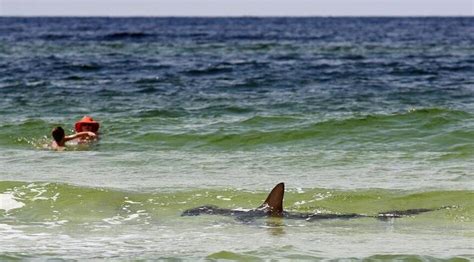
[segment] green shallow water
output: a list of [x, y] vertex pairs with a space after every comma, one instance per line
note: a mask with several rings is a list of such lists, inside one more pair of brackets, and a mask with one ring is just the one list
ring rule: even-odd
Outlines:
[[[330, 150], [374, 150], [415, 152], [424, 151], [448, 152], [464, 157], [471, 156], [474, 150], [471, 142], [474, 138], [474, 134], [471, 130], [473, 116], [469, 112], [433, 108], [413, 110], [399, 113], [343, 116], [324, 116], [308, 114], [303, 115], [263, 116], [244, 115], [234, 116], [225, 115], [213, 118], [196, 116], [191, 113], [175, 118], [162, 115], [136, 118], [121, 117], [117, 120], [109, 117], [101, 118], [103, 138], [99, 150], [104, 151], [124, 150], [129, 151], [184, 149], [213, 150], [254, 150], [264, 148], [279, 148], [298, 147], [301, 151], [309, 147]], [[3, 122], [0, 126], [0, 144], [12, 148], [42, 148], [49, 143], [47, 131], [57, 125], [61, 125], [61, 120], [38, 118]], [[65, 119], [66, 123], [72, 127], [74, 121]], [[71, 146], [71, 150], [77, 149]]]
[[[323, 220], [311, 222], [277, 218], [261, 218], [248, 222], [243, 222], [231, 217], [217, 216], [180, 217], [183, 210], [201, 205], [212, 204], [227, 208], [252, 208], [261, 204], [267, 195], [267, 191], [252, 191], [235, 188], [188, 190], [161, 192], [157, 190], [149, 192], [126, 191], [107, 188], [92, 188], [53, 183], [1, 182], [0, 195], [4, 201], [0, 209], [0, 242], [4, 259], [26, 259], [30, 258], [51, 259], [97, 259], [109, 258], [158, 259], [253, 260], [257, 261], [269, 259], [310, 260], [342, 259], [352, 261], [388, 261], [392, 260], [415, 261], [463, 261], [472, 259], [472, 247], [468, 239], [474, 238], [474, 192], [468, 190], [415, 192], [395, 190], [340, 190], [316, 188], [287, 188], [284, 204], [287, 211], [300, 212], [345, 213], [353, 212], [371, 215], [394, 209], [454, 207], [383, 222], [374, 218], [364, 218], [348, 220]], [[80, 250], [89, 249], [86, 255]], [[347, 244], [350, 248], [340, 249]], [[369, 245], [369, 249], [360, 248]], [[17, 238], [24, 239], [20, 243]]]
[[[0, 193], [9, 194], [14, 200], [23, 204], [22, 208], [17, 208], [7, 212], [3, 211], [4, 216], [13, 217], [26, 223], [32, 223], [44, 221], [66, 220], [73, 225], [83, 222], [99, 222], [105, 219], [116, 216], [124, 218], [132, 215], [158, 221], [165, 217], [170, 220], [179, 216], [182, 211], [194, 207], [209, 204], [216, 205], [226, 208], [254, 208], [260, 205], [266, 197], [269, 192], [251, 191], [233, 188], [215, 189], [205, 189], [168, 192], [158, 192], [145, 192], [121, 191], [105, 188], [92, 188], [72, 186], [66, 184], [48, 183], [0, 182]], [[425, 219], [429, 218], [454, 223], [459, 222], [472, 223], [474, 215], [473, 191], [462, 190], [454, 191], [436, 191], [418, 192], [386, 190], [357, 190], [345, 191], [330, 189], [317, 189], [291, 188], [286, 191], [285, 202], [285, 207], [287, 211], [317, 213], [355, 213], [373, 215], [383, 211], [422, 208], [430, 209], [448, 206], [452, 208], [421, 215]]]
[[[470, 261], [469, 255], [465, 257], [437, 258], [428, 256], [410, 255], [377, 255], [364, 258], [351, 258], [325, 259], [317, 256], [305, 255], [303, 251], [291, 250], [291, 247], [282, 247], [281, 250], [288, 251], [289, 254], [278, 254], [278, 251], [273, 251], [272, 259], [279, 260], [287, 260], [310, 261], [355, 261], [372, 262], [395, 261], [424, 262], [439, 262], [443, 261], [450, 262], [465, 262]], [[243, 253], [237, 253], [226, 251], [222, 251], [210, 255], [206, 257], [207, 260], [212, 261], [230, 260], [237, 261], [267, 261], [261, 258], [265, 253], [260, 251], [256, 251]]]
[[[471, 261], [470, 256], [462, 256], [447, 258], [438, 258], [430, 256], [408, 255], [377, 255], [364, 258], [340, 258], [332, 259], [322, 258], [317, 256], [305, 255], [303, 251], [297, 250], [292, 251], [290, 247], [282, 247], [277, 250], [257, 251], [251, 251], [243, 253], [236, 253], [228, 251], [222, 251], [211, 254], [205, 257], [197, 257], [179, 258], [164, 256], [157, 256], [146, 258], [142, 258], [139, 260], [155, 260], [178, 261], [190, 261], [194, 260], [215, 261], [267, 261], [271, 259], [273, 260], [322, 261], [354, 261], [373, 262], [396, 261], [421, 262], [466, 262]], [[46, 254], [34, 256], [13, 253], [0, 256], [0, 259], [8, 261], [21, 261], [35, 259], [61, 261], [68, 261], [72, 259], [61, 259], [51, 254]], [[279, 250], [288, 252], [290, 254], [278, 254]], [[103, 259], [106, 257], [97, 257], [94, 259]], [[113, 257], [108, 259], [114, 260], [119, 258]]]

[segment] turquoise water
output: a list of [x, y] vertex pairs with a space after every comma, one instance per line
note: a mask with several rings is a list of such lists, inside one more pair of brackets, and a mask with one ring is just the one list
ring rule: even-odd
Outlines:
[[[469, 261], [474, 259], [474, 163], [473, 31], [471, 18], [162, 18], [0, 18], [0, 260], [169, 259], [198, 260], [257, 260]], [[387, 221], [371, 218], [313, 221], [260, 218], [246, 223], [231, 217], [211, 216], [181, 217], [185, 209], [211, 204], [226, 208], [253, 208], [259, 206], [273, 186], [280, 182], [286, 183], [284, 209], [295, 212], [376, 214], [383, 211], [450, 206], [450, 208]], [[69, 144], [63, 153], [50, 150], [50, 130], [59, 124], [72, 134], [74, 123], [87, 113], [101, 122], [100, 142], [90, 145]]]

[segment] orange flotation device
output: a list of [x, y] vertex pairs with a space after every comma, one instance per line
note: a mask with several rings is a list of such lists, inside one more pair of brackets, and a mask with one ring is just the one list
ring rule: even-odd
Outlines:
[[81, 129], [83, 125], [88, 124], [86, 125], [91, 125], [92, 127], [91, 131], [95, 133], [97, 132], [100, 126], [99, 122], [94, 121], [92, 117], [88, 116], [84, 116], [82, 119], [75, 123], [75, 128], [76, 132], [81, 132], [82, 129]]

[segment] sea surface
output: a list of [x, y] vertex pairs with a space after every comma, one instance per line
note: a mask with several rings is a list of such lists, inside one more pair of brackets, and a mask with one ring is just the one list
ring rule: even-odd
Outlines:
[[[461, 261], [474, 261], [474, 18], [62, 18], [4, 18], [0, 19], [0, 260], [98, 260], [228, 260]], [[183, 210], [207, 204], [228, 208], [253, 208], [259, 206], [273, 186], [281, 181], [286, 183], [284, 209], [295, 212], [376, 214], [383, 211], [450, 206], [446, 209], [386, 221], [370, 218], [313, 221], [265, 218], [244, 222], [232, 217], [206, 215], [194, 217], [181, 217]], [[64, 152], [50, 150], [51, 128], [61, 126], [72, 135], [74, 122], [89, 114], [101, 124], [99, 142], [89, 145], [69, 144]]]

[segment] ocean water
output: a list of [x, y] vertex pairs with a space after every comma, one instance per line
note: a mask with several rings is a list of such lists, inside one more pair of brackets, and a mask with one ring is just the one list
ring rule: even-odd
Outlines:
[[[0, 260], [82, 260], [86, 259], [135, 260], [259, 260], [474, 261], [474, 18], [0, 18]], [[272, 218], [243, 222], [231, 217], [210, 216], [180, 217], [185, 209], [210, 204], [228, 208], [253, 208], [259, 206], [273, 186], [280, 182], [286, 183], [284, 209], [295, 212], [376, 214], [383, 211], [448, 206], [452, 208], [386, 221], [369, 218], [346, 220], [303, 221]], [[70, 144], [63, 153], [49, 150], [51, 128], [60, 125], [72, 134], [74, 122], [89, 114], [101, 123], [100, 142], [89, 146]]]

